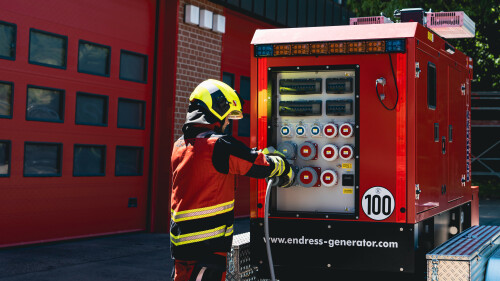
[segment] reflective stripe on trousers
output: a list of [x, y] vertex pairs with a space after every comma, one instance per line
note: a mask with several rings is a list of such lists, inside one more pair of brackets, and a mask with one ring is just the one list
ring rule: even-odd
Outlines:
[[172, 243], [176, 246], [193, 243], [199, 242], [211, 239], [225, 236], [229, 236], [233, 234], [233, 225], [226, 227], [226, 225], [222, 226], [208, 230], [185, 234], [180, 235], [176, 236], [170, 233], [170, 239]]

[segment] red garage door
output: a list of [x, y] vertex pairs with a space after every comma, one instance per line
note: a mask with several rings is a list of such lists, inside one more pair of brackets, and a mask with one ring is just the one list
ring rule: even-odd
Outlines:
[[0, 0], [0, 21], [0, 247], [29, 243], [128, 231], [143, 230], [146, 226], [151, 98], [153, 76], [154, 8], [150, 1], [101, 1], [95, 0], [75, 1], [53, 0], [39, 1], [18, 0], [14, 1]]

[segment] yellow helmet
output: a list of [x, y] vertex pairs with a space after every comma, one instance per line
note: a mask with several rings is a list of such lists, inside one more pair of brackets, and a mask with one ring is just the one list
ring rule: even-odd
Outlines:
[[222, 121], [228, 116], [229, 119], [239, 119], [243, 118], [241, 102], [236, 92], [228, 85], [220, 81], [211, 79], [204, 81], [196, 87], [189, 98], [190, 102], [197, 102], [194, 100], [197, 100], [205, 105], [209, 109], [212, 114]]

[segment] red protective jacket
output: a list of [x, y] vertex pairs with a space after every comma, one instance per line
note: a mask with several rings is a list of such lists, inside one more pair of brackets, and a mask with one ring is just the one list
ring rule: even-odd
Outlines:
[[243, 175], [256, 178], [267, 178], [275, 168], [272, 161], [268, 161], [265, 155], [248, 147], [230, 136], [217, 134], [207, 129], [188, 139], [182, 137], [175, 142], [171, 160], [173, 175], [173, 184], [171, 196], [171, 229], [170, 234], [172, 255], [175, 259], [184, 260], [198, 260], [216, 252], [230, 252], [232, 242], [234, 213], [234, 175]]

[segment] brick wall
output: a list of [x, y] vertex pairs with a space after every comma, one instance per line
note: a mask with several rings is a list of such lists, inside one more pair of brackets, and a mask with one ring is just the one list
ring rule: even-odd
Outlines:
[[196, 86], [203, 81], [210, 78], [221, 80], [221, 75], [222, 35], [209, 30], [203, 29], [198, 26], [186, 24], [184, 22], [184, 11], [185, 5], [190, 4], [194, 5], [202, 9], [206, 9], [216, 14], [223, 14], [223, 7], [215, 4], [206, 0], [180, 0], [179, 10], [179, 19], [177, 63], [177, 69], [175, 103], [174, 139], [179, 138], [182, 134], [181, 128], [185, 121], [186, 113], [189, 102], [189, 96]]

